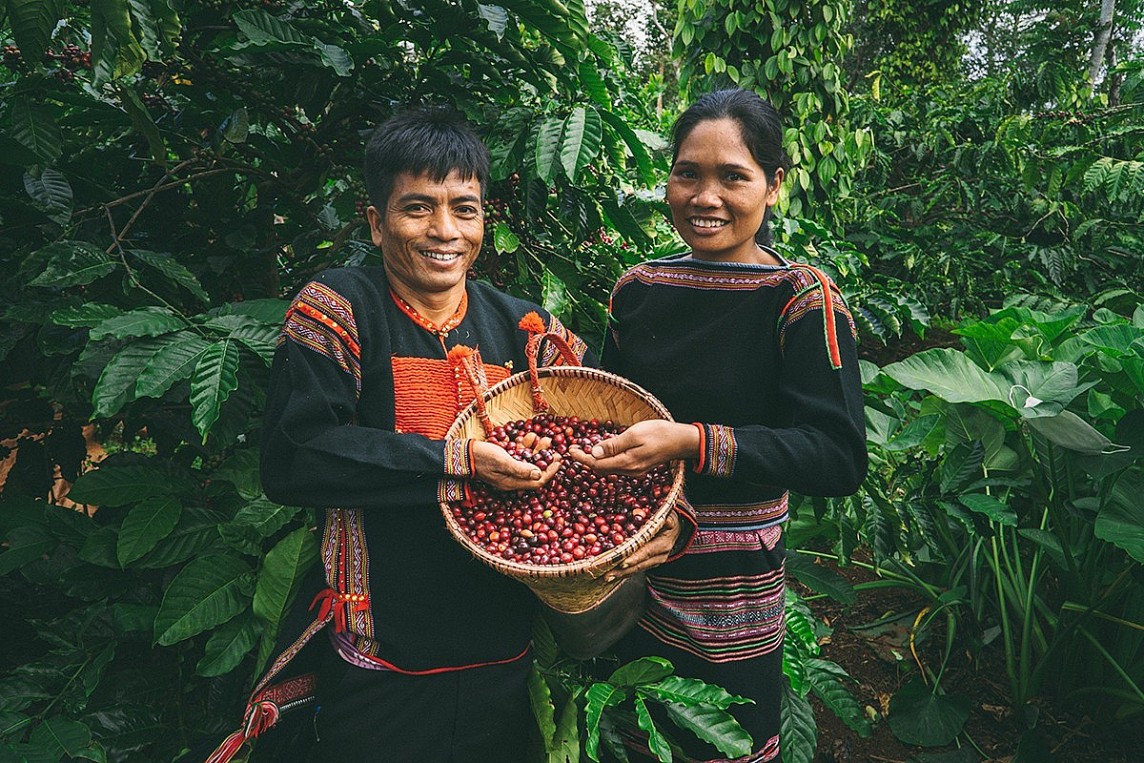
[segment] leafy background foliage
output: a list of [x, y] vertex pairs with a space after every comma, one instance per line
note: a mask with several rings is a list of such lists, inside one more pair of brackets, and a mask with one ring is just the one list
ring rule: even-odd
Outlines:
[[[374, 0], [352, 4], [322, 1], [8, 0], [0, 5], [0, 215], [3, 315], [0, 325], [0, 439], [8, 468], [0, 498], [0, 599], [10, 616], [0, 648], [0, 760], [171, 760], [203, 736], [230, 729], [316, 548], [313, 512], [268, 502], [256, 474], [262, 391], [287, 298], [311, 275], [331, 265], [377, 263], [361, 218], [366, 199], [358, 167], [368, 129], [402, 105], [452, 102], [482, 129], [494, 157], [484, 252], [474, 275], [541, 302], [591, 341], [600, 338], [610, 284], [640, 259], [683, 251], [662, 214], [667, 128], [684, 103], [709, 87], [737, 84], [768, 95], [785, 114], [787, 147], [796, 162], [775, 231], [784, 254], [826, 268], [844, 290], [860, 330], [866, 383], [871, 472], [861, 494], [836, 501], [800, 501], [788, 535], [791, 573], [814, 595], [790, 595], [785, 653], [784, 761], [812, 761], [818, 737], [811, 697], [861, 736], [883, 719], [859, 706], [843, 667], [823, 659], [818, 645], [830, 632], [812, 613], [815, 596], [852, 604], [864, 592], [811, 559], [861, 565], [928, 602], [914, 633], [941, 642], [942, 662], [903, 687], [890, 705], [889, 728], [910, 744], [939, 747], [962, 734], [965, 701], [942, 685], [946, 664], [960, 651], [1001, 655], [1011, 701], [1035, 736], [1037, 702], [1088, 703], [1114, 724], [1138, 722], [1143, 706], [1140, 492], [1143, 488], [1144, 315], [1141, 311], [1144, 71], [1137, 47], [1144, 5], [1120, 0], [1105, 49], [1094, 3], [935, 3], [693, 0], [656, 3], [636, 36], [624, 2]], [[617, 726], [654, 727], [663, 758], [674, 734], [708, 733], [735, 755], [743, 741], [722, 715], [736, 701], [653, 660], [602, 669], [568, 662], [539, 634], [533, 696], [548, 761], [617, 756]], [[652, 720], [662, 702], [682, 702], [667, 727]], [[92, 469], [90, 446], [109, 454]]]

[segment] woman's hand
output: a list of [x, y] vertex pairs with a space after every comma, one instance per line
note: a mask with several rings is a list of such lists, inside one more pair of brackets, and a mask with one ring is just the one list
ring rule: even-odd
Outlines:
[[673, 509], [668, 515], [660, 531], [647, 543], [628, 556], [620, 565], [608, 572], [604, 579], [607, 582], [658, 566], [667, 561], [676, 545], [681, 534], [682, 524]]
[[642, 476], [655, 466], [677, 459], [698, 459], [699, 439], [698, 429], [692, 425], [657, 419], [637, 422], [620, 434], [597, 443], [589, 454], [572, 445], [568, 452], [570, 457], [600, 473]]
[[543, 471], [536, 466], [516, 459], [498, 445], [484, 441], [474, 441], [472, 449], [473, 469], [474, 477], [502, 491], [529, 490], [538, 489], [548, 482], [556, 472], [560, 464], [559, 457], [553, 459], [552, 463]]

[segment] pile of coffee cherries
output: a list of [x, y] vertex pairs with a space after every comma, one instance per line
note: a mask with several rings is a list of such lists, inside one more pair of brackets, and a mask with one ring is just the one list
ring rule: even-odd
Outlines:
[[650, 518], [670, 490], [673, 476], [667, 465], [659, 465], [642, 477], [600, 474], [565, 455], [573, 444], [588, 453], [596, 443], [620, 433], [626, 428], [609, 421], [543, 414], [495, 427], [488, 439], [506, 449], [512, 456], [544, 470], [558, 457], [562, 460], [556, 473], [540, 490], [504, 492], [474, 480], [467, 500], [450, 505], [453, 516], [472, 542], [489, 553], [509, 561], [538, 566], [569, 564], [604, 553], [628, 540]]

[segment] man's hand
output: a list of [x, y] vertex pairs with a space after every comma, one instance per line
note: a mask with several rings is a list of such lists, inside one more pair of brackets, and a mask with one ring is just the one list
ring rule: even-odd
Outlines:
[[666, 562], [679, 539], [682, 525], [674, 509], [668, 515], [660, 531], [647, 543], [635, 551], [618, 566], [610, 571], [605, 577], [606, 582], [631, 575], [642, 570], [650, 569]]
[[538, 489], [548, 482], [556, 472], [560, 464], [560, 459], [556, 457], [544, 472], [534, 465], [517, 460], [501, 447], [487, 441], [474, 441], [472, 451], [474, 477], [502, 491], [529, 490]]
[[692, 459], [698, 457], [699, 435], [697, 428], [691, 425], [657, 419], [637, 422], [618, 435], [598, 442], [588, 454], [576, 446], [569, 448], [569, 456], [600, 473], [642, 476], [655, 466], [676, 459]]

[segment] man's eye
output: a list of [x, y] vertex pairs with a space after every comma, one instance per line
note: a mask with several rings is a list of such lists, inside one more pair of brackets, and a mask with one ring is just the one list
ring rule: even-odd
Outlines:
[[478, 214], [479, 210], [475, 207], [466, 205], [456, 208], [456, 214], [464, 216], [473, 216]]

